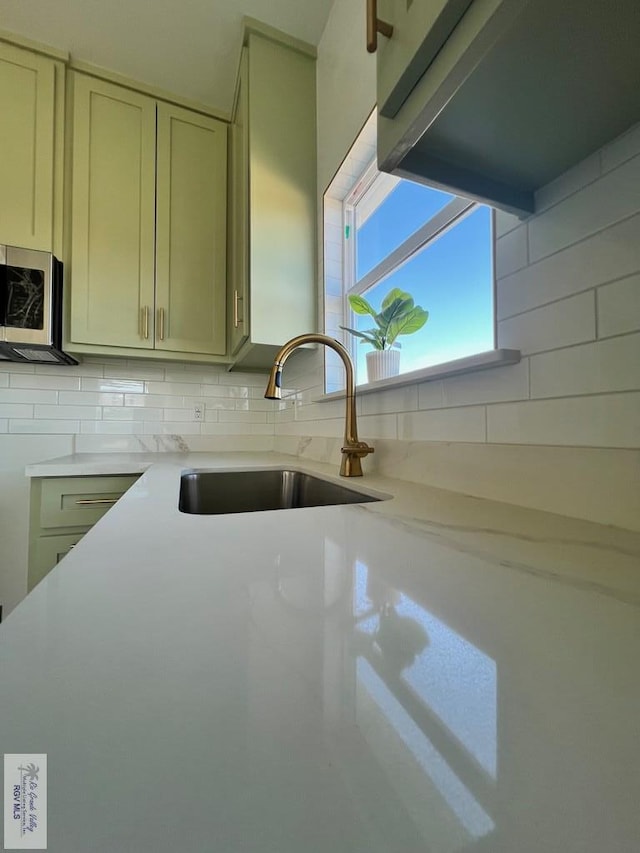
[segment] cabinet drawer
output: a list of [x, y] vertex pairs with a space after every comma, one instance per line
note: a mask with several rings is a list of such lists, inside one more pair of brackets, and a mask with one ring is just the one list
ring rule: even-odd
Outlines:
[[57, 564], [83, 537], [84, 533], [71, 534], [39, 537], [35, 540], [33, 557], [30, 561], [28, 580], [28, 591], [34, 588]]
[[40, 513], [40, 528], [81, 527], [89, 527], [96, 523], [127, 490], [138, 479], [138, 475], [126, 475], [128, 476], [59, 478], [50, 478], [42, 480], [42, 487]]

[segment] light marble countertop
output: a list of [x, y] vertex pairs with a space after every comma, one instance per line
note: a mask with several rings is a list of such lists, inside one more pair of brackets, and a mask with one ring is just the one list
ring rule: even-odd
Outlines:
[[111, 454], [69, 457], [29, 467], [29, 476], [146, 472], [75, 548], [0, 625], [0, 742], [4, 753], [47, 753], [49, 848], [54, 853], [206, 853], [365, 853], [597, 853], [637, 853], [640, 834], [640, 678], [640, 535], [371, 475], [348, 485], [393, 496], [378, 503], [219, 516], [184, 515], [177, 508], [180, 474], [184, 469], [289, 466], [338, 480], [334, 467], [270, 454]]

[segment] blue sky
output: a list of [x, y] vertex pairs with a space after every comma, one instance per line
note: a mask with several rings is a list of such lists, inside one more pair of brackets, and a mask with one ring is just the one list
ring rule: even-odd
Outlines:
[[[411, 292], [416, 303], [430, 312], [429, 321], [418, 333], [401, 338], [401, 373], [491, 349], [494, 345], [491, 209], [482, 205], [422, 250], [395, 272], [364, 294], [376, 310], [392, 286]], [[357, 232], [357, 272], [359, 278], [371, 269], [449, 201], [452, 196], [409, 181], [401, 181]], [[357, 363], [359, 382], [365, 381], [365, 354], [371, 348], [364, 344], [358, 346]], [[355, 328], [362, 330], [373, 325], [373, 318], [358, 315]]]

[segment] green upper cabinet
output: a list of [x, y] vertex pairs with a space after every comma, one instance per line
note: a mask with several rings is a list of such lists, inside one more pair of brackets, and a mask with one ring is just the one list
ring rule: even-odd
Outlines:
[[228, 349], [231, 356], [235, 356], [241, 346], [247, 339], [249, 334], [248, 257], [248, 190], [249, 168], [248, 127], [248, 55], [247, 48], [243, 48], [234, 104], [233, 119], [230, 129], [229, 174], [229, 241], [228, 245], [229, 283], [228, 297], [230, 309], [228, 315], [229, 345]]
[[73, 168], [71, 241], [71, 339], [77, 343], [153, 349], [155, 222], [155, 167], [156, 105], [153, 99], [98, 79], [73, 73]]
[[378, 16], [393, 27], [393, 37], [387, 40], [379, 37], [379, 56], [377, 66], [377, 101], [380, 114], [390, 118], [394, 117], [426, 69], [430, 64], [473, 0], [378, 0]]
[[223, 355], [226, 350], [225, 294], [226, 282], [226, 173], [227, 127], [224, 123], [175, 106], [158, 103], [157, 167], [156, 300], [156, 345], [165, 350]]
[[136, 91], [76, 72], [72, 75], [73, 133], [71, 206], [71, 349], [81, 352], [106, 352], [151, 351], [155, 357], [223, 358], [226, 351], [226, 248], [227, 124], [209, 117], [159, 101]]
[[235, 365], [240, 368], [255, 369], [269, 366], [277, 349], [292, 336], [316, 330], [316, 180], [315, 49], [295, 40], [288, 40], [270, 29], [253, 23], [245, 28], [245, 50], [242, 57], [233, 156], [238, 156], [241, 173], [236, 178], [234, 194], [242, 195], [232, 216], [231, 258], [230, 295], [232, 299], [229, 313], [232, 347], [236, 348]]
[[0, 139], [0, 239], [3, 243], [51, 252], [54, 248], [54, 199], [56, 160], [56, 135], [57, 87], [64, 74], [64, 65], [47, 57], [0, 41], [0, 112], [3, 127]]
[[378, 17], [394, 27], [391, 38], [378, 38], [377, 67], [378, 113], [378, 159], [381, 170], [436, 186], [519, 214], [535, 212], [536, 191], [556, 178], [640, 121], [640, 5], [637, 0], [619, 0], [614, 4], [594, 0], [378, 0]]

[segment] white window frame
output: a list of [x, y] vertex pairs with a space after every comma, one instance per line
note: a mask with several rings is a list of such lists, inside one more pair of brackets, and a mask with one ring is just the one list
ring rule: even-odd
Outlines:
[[[336, 280], [335, 259], [327, 261], [327, 245], [323, 239], [325, 253], [324, 280], [320, 307], [326, 332], [342, 340], [356, 363], [357, 359], [357, 342], [352, 334], [335, 329], [336, 317], [340, 316], [341, 325], [354, 327], [358, 321], [347, 300], [350, 294], [362, 294], [381, 282], [427, 246], [438, 239], [481, 206], [478, 202], [456, 196], [359, 280], [355, 280], [355, 207], [377, 180], [386, 183], [386, 195], [402, 178], [378, 171], [375, 155], [375, 111], [370, 117], [325, 193], [324, 198], [331, 201], [334, 212], [324, 214], [325, 226], [336, 230], [336, 203], [342, 210], [340, 314], [328, 308], [328, 300], [336, 300], [335, 285]], [[411, 371], [370, 384], [358, 383], [358, 394], [369, 394], [387, 387], [396, 387], [518, 363], [521, 357], [519, 350], [497, 348], [497, 337], [495, 259], [495, 210], [492, 216], [492, 247], [493, 349]], [[319, 400], [330, 400], [344, 396], [336, 376], [342, 376], [341, 365], [333, 366], [333, 351], [327, 349], [325, 353], [325, 393]], [[337, 247], [335, 235], [331, 239], [334, 252]], [[328, 325], [328, 316], [334, 317]], [[349, 226], [349, 239], [345, 238]], [[366, 148], [369, 152], [363, 157]]]
[[[356, 281], [356, 210], [377, 182], [382, 184], [384, 196], [375, 206], [374, 211], [401, 179], [379, 171], [374, 159], [343, 201], [344, 234], [349, 228], [349, 238], [344, 240], [343, 297], [343, 314], [346, 325], [353, 327], [355, 316], [348, 302], [348, 296], [364, 294], [407, 263], [429, 244], [434, 243], [445, 233], [483, 205], [456, 195], [452, 199], [360, 279]], [[354, 361], [356, 356], [357, 341], [349, 334], [348, 347]], [[496, 348], [495, 291], [493, 295], [493, 348]], [[495, 276], [493, 286], [495, 290]]]

